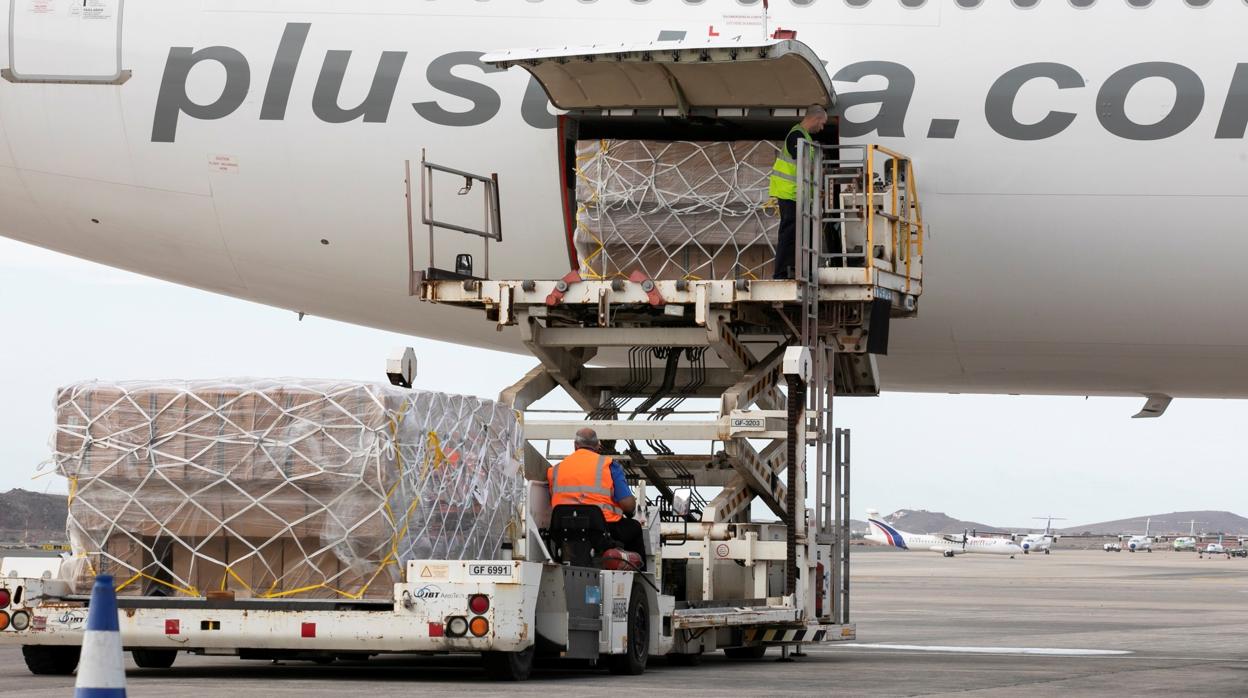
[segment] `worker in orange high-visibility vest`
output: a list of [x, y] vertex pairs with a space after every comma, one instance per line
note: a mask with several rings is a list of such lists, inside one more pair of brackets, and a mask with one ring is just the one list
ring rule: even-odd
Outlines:
[[625, 549], [646, 558], [641, 524], [632, 519], [636, 506], [636, 499], [628, 485], [623, 468], [607, 455], [600, 455], [601, 445], [596, 432], [588, 427], [577, 431], [575, 439], [575, 451], [570, 455], [548, 470], [547, 476], [550, 487], [552, 508], [559, 505], [590, 504], [601, 507], [609, 533]]

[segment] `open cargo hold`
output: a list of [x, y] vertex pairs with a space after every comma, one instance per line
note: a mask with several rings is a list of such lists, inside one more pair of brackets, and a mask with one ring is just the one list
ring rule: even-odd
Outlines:
[[627, 277], [635, 268], [656, 279], [764, 278], [770, 274], [779, 221], [778, 210], [768, 192], [770, 174], [778, 149], [772, 141], [668, 141], [604, 138], [576, 142], [576, 224], [574, 240], [583, 275], [589, 278]]
[[68, 533], [74, 556], [68, 563], [79, 592], [86, 592], [95, 573], [110, 573], [117, 579], [120, 594], [199, 596], [214, 590], [232, 590], [240, 598], [305, 598], [390, 599], [407, 559], [489, 559], [499, 557], [524, 483], [519, 463], [520, 427], [513, 411], [489, 400], [366, 383], [299, 380], [232, 380], [228, 381], [81, 383], [59, 390], [54, 448], [57, 468], [70, 482]]

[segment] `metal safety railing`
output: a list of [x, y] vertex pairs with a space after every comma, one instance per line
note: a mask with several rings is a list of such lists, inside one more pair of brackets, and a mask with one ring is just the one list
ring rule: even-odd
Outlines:
[[[481, 175], [429, 162], [423, 149], [420, 164], [420, 222], [427, 227], [427, 243], [428, 255], [427, 266], [421, 270], [416, 268], [415, 253], [416, 245], [412, 190], [412, 161], [405, 160], [405, 186], [409, 267], [409, 295], [419, 295], [420, 280], [427, 274], [437, 274], [449, 277], [469, 278], [474, 276], [471, 254], [457, 254], [454, 271], [438, 270], [435, 256], [435, 230], [440, 229], [453, 231], [483, 238], [483, 278], [489, 278], [489, 265], [490, 241], [502, 242], [502, 232], [498, 174]], [[439, 174], [451, 176], [458, 182], [457, 196], [464, 197], [470, 195], [479, 183], [482, 194], [483, 212], [483, 225], [478, 228], [436, 218], [434, 213], [435, 191], [435, 180]]]
[[[898, 272], [903, 264], [907, 291], [909, 291], [914, 272], [923, 255], [923, 224], [913, 164], [908, 157], [879, 145], [867, 145], [866, 150], [866, 172], [871, 173], [865, 183], [865, 201], [873, 205], [876, 186], [874, 174], [876, 161], [883, 163], [887, 190], [891, 190], [891, 197], [886, 197], [887, 209], [878, 214], [888, 221], [893, 249], [893, 258], [896, 262]], [[867, 250], [873, 250], [875, 237], [875, 214], [867, 217]], [[873, 263], [874, 254], [870, 254], [868, 266]]]
[[921, 281], [924, 226], [913, 164], [908, 157], [879, 145], [825, 145], [802, 141], [799, 150], [799, 225], [796, 268], [800, 268], [810, 250], [819, 245], [819, 267], [862, 267], [865, 281], [870, 284], [872, 270], [883, 269], [904, 277], [906, 291], [910, 291], [913, 281]]

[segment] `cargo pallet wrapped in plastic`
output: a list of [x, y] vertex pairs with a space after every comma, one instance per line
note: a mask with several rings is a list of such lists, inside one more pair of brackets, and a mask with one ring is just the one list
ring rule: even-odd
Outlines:
[[770, 175], [778, 149], [771, 141], [699, 142], [601, 139], [578, 141], [576, 169], [576, 226], [574, 241], [581, 264], [581, 274], [587, 278], [627, 277], [636, 269], [655, 279], [749, 279], [770, 277], [780, 215], [768, 192]]
[[239, 598], [292, 598], [389, 599], [409, 559], [498, 559], [503, 550], [525, 484], [519, 462], [521, 431], [515, 412], [493, 401], [368, 383], [303, 380], [231, 380], [227, 381], [80, 383], [58, 391], [54, 460], [70, 487], [68, 530], [77, 589], [86, 592], [95, 574], [112, 573], [123, 595], [202, 596], [211, 591], [232, 591]]

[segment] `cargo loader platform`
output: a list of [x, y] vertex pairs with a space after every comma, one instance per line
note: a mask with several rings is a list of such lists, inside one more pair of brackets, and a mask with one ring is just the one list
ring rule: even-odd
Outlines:
[[[688, 48], [683, 44], [509, 52], [484, 58], [499, 67], [519, 66], [531, 72], [565, 114], [560, 119], [561, 158], [572, 269], [559, 278], [494, 278], [487, 265], [503, 239], [498, 175], [474, 174], [421, 159], [417, 183], [408, 164], [411, 293], [423, 301], [480, 312], [501, 330], [512, 326], [540, 364], [499, 397], [523, 415], [530, 508], [543, 529], [546, 469], [562, 457], [556, 446], [581, 427], [592, 427], [639, 491], [658, 589], [674, 599], [672, 654], [696, 654], [719, 647], [756, 650], [855, 637], [849, 618], [848, 540], [850, 433], [832, 424], [832, 395], [875, 395], [881, 386], [875, 356], [886, 352], [891, 321], [916, 316], [923, 290], [924, 227], [913, 164], [906, 156], [876, 145], [840, 145], [837, 134], [798, 145], [794, 279], [772, 280], [775, 212], [759, 192], [766, 182], [760, 138], [780, 140], [808, 104], [832, 104], [835, 98], [821, 64], [797, 41], [781, 41], [762, 46], [719, 44]], [[483, 225], [443, 225], [432, 211], [445, 209], [434, 181], [449, 174], [480, 187], [485, 204]], [[480, 276], [460, 244], [453, 269], [439, 267], [434, 244], [444, 250], [447, 231], [481, 237], [486, 265]], [[533, 404], [559, 388], [582, 410], [580, 416], [553, 418]], [[416, 221], [427, 227], [428, 265], [416, 267]], [[680, 411], [683, 405], [714, 400], [708, 417]], [[756, 522], [760, 506], [780, 522]], [[812, 487], [813, 510], [806, 512], [807, 487]]]

